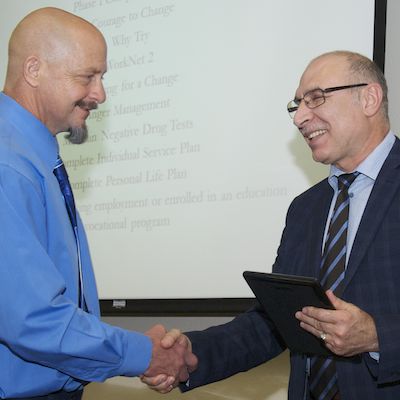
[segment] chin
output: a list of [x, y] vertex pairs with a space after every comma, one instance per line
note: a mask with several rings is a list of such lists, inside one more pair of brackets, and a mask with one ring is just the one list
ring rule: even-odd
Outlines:
[[316, 162], [321, 163], [325, 165], [331, 164], [331, 160], [330, 162], [329, 157], [319, 154], [317, 154], [313, 152], [312, 155], [313, 160]]
[[86, 124], [84, 124], [78, 127], [72, 127], [68, 130], [69, 134], [65, 138], [74, 144], [81, 144], [85, 142], [87, 140], [88, 136], [88, 130]]

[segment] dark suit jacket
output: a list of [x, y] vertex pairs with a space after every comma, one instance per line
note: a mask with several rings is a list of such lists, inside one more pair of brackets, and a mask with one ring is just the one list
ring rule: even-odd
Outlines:
[[[342, 298], [346, 301], [354, 304], [373, 316], [378, 331], [380, 360], [376, 362], [367, 353], [351, 358], [341, 358], [336, 362], [342, 400], [370, 400], [400, 399], [400, 141], [397, 139], [378, 176], [365, 209], [353, 246], [347, 267]], [[239, 316], [229, 323], [202, 331], [189, 333], [194, 352], [199, 357], [199, 369], [190, 375], [189, 386], [186, 390], [218, 380], [253, 367], [274, 357], [286, 348], [263, 311], [256, 308]], [[323, 236], [333, 191], [328, 182], [324, 180], [296, 198], [289, 208], [285, 227], [274, 266], [275, 272], [318, 277]], [[306, 359], [304, 355], [292, 353], [289, 387], [289, 399], [307, 399]]]

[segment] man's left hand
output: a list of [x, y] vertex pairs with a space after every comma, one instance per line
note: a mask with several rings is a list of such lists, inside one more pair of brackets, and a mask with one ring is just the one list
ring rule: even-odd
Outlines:
[[329, 289], [326, 293], [336, 310], [330, 310], [308, 306], [304, 308], [296, 313], [296, 317], [300, 322], [301, 327], [324, 341], [327, 348], [337, 355], [349, 357], [358, 354], [366, 352], [379, 352], [379, 346], [375, 322], [371, 316], [353, 304], [345, 302], [334, 295]]

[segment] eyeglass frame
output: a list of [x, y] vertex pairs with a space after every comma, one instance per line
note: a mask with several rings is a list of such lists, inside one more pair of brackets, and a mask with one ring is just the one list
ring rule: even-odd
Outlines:
[[[313, 89], [304, 94], [303, 98], [298, 99], [294, 99], [288, 102], [287, 106], [287, 110], [290, 116], [293, 120], [295, 114], [299, 107], [302, 100], [304, 100], [305, 105], [310, 109], [314, 109], [325, 103], [326, 99], [325, 94], [341, 90], [353, 88], [367, 86], [369, 83], [360, 83], [356, 84], [332, 87], [324, 89], [319, 88]], [[304, 99], [311, 93], [316, 91], [320, 91], [322, 95], [320, 97], [323, 101], [316, 105], [312, 106], [311, 107], [309, 103], [313, 101], [312, 99], [308, 101]], [[290, 105], [294, 102], [295, 106]]]

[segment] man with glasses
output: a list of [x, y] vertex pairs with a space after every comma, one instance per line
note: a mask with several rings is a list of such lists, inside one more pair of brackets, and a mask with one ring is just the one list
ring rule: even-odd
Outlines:
[[[322, 340], [334, 356], [325, 358], [310, 357], [303, 354], [291, 353], [291, 368], [289, 386], [289, 399], [348, 400], [400, 399], [400, 274], [400, 142], [390, 130], [388, 114], [387, 88], [384, 76], [376, 65], [366, 57], [352, 52], [339, 51], [324, 54], [311, 61], [302, 76], [294, 98], [287, 106], [290, 115], [311, 151], [314, 160], [331, 166], [329, 177], [294, 199], [287, 214], [286, 224], [273, 268], [273, 272], [317, 277], [324, 286], [335, 310], [329, 310], [307, 307], [295, 313], [301, 327]], [[276, 356], [286, 348], [274, 326], [260, 308], [256, 307], [224, 325], [185, 334], [199, 360], [199, 369], [191, 374], [184, 391], [219, 380], [241, 371], [247, 370]], [[164, 390], [167, 382], [160, 377], [145, 380], [157, 390]], [[175, 335], [171, 334], [164, 341], [165, 346], [172, 344]]]

